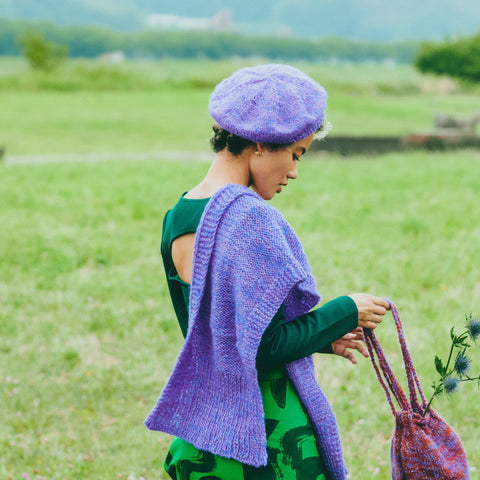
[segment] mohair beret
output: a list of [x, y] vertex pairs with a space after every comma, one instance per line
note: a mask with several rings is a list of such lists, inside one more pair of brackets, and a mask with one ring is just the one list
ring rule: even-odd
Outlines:
[[279, 64], [268, 64], [240, 69], [219, 83], [210, 96], [209, 111], [218, 126], [236, 135], [254, 142], [260, 142], [286, 144], [298, 141], [314, 133], [323, 122], [327, 98], [327, 94], [324, 88], [303, 72], [291, 66]]

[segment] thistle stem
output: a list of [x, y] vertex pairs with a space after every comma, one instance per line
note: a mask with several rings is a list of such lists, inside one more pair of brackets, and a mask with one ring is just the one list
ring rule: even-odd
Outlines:
[[[470, 381], [478, 381], [480, 388], [480, 375], [473, 378], [465, 374], [470, 368], [470, 360], [464, 356], [466, 352], [472, 345], [467, 340], [469, 336], [474, 342], [476, 337], [480, 335], [480, 321], [475, 318], [475, 325], [472, 324], [473, 320], [471, 320], [472, 315], [470, 313], [470, 320], [467, 316], [467, 328], [461, 335], [456, 335], [453, 326], [450, 332], [451, 336], [451, 346], [447, 362], [444, 367], [439, 357], [435, 357], [435, 366], [441, 378], [437, 386], [436, 382], [432, 383], [433, 393], [422, 414], [422, 418], [425, 417], [434, 399], [445, 391], [450, 394], [457, 389], [459, 383]], [[455, 348], [459, 348], [459, 353], [457, 354], [454, 367], [450, 368]], [[448, 380], [447, 391], [445, 388], [445, 380]], [[475, 326], [475, 332], [471, 331]]]
[[[454, 349], [456, 342], [456, 335], [452, 340], [451, 346], [447, 363], [444, 371], [446, 376], [448, 374], [448, 370], [452, 357]], [[428, 411], [434, 399], [440, 393], [437, 388], [432, 395], [422, 415], [422, 418], [424, 418]], [[443, 383], [443, 379], [442, 377], [442, 381]]]
[[478, 377], [470, 378], [472, 377], [466, 376], [463, 378], [459, 379], [460, 382], [473, 381], [480, 381], [480, 376]]
[[451, 360], [456, 342], [456, 338], [455, 337], [452, 341], [452, 342], [449, 355], [445, 369], [445, 373], [446, 371], [448, 375], [448, 370]]
[[429, 402], [426, 407], [422, 415], [422, 418], [424, 418], [428, 411], [433, 401], [436, 396], [436, 391], [431, 397]]

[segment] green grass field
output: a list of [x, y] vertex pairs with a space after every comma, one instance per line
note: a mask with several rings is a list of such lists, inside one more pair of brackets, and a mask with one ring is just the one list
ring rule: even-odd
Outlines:
[[[182, 192], [199, 182], [208, 167], [207, 161], [116, 161], [103, 162], [0, 165], [0, 350], [1, 408], [0, 479], [167, 479], [161, 468], [170, 439], [165, 435], [145, 430], [143, 420], [154, 404], [183, 343], [168, 296], [159, 251], [162, 216]], [[450, 326], [462, 327], [467, 313], [480, 314], [480, 279], [477, 265], [480, 254], [480, 162], [475, 151], [443, 153], [410, 152], [366, 158], [315, 157], [307, 155], [299, 165], [299, 178], [271, 202], [283, 212], [302, 239], [324, 301], [345, 293], [363, 291], [392, 298], [400, 309], [411, 352], [427, 395], [435, 377], [433, 357], [448, 355]], [[0, 91], [1, 102], [18, 115], [10, 123], [4, 107], [0, 113], [0, 128], [9, 150], [16, 154], [206, 149], [210, 124], [205, 112], [208, 89], [172, 86], [164, 90], [117, 92]], [[386, 400], [367, 359], [353, 367], [341, 358], [317, 357], [318, 379], [330, 398], [339, 421], [348, 467], [354, 480], [389, 479], [389, 443], [394, 424]], [[468, 113], [473, 101], [469, 93], [445, 95], [427, 93], [411, 95], [369, 93], [345, 94], [345, 87], [337, 85], [339, 96], [331, 95], [329, 116], [342, 132], [355, 125], [352, 117], [348, 128], [342, 122], [349, 114], [363, 121], [362, 128], [386, 134], [393, 124], [397, 133], [418, 115], [429, 114], [433, 102]], [[439, 398], [433, 406], [460, 434], [470, 460], [472, 480], [480, 479], [480, 394], [476, 385], [468, 384], [453, 396]], [[378, 334], [395, 370], [401, 375], [401, 360], [391, 319], [388, 315]], [[480, 349], [472, 355], [476, 374], [480, 374]]]
[[[9, 155], [63, 153], [181, 151], [208, 150], [211, 122], [207, 107], [209, 94], [216, 83], [237, 68], [255, 62], [202, 62], [168, 61], [152, 63], [132, 62], [120, 67], [104, 66], [94, 63], [76, 62], [57, 73], [49, 75], [27, 71], [23, 62], [17, 59], [0, 59], [0, 145], [6, 146]], [[334, 128], [331, 134], [366, 135], [404, 135], [418, 131], [432, 130], [432, 116], [436, 111], [470, 115], [478, 103], [478, 89], [460, 87], [450, 80], [418, 75], [411, 66], [365, 65], [340, 65], [334, 66], [297, 64], [325, 86], [330, 96], [327, 111]]]

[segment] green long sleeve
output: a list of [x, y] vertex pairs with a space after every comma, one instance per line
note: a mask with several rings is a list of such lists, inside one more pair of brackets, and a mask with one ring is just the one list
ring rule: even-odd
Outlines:
[[267, 370], [303, 358], [316, 352], [325, 353], [331, 353], [331, 343], [358, 327], [358, 311], [355, 303], [349, 296], [341, 296], [306, 314], [285, 323], [284, 313], [280, 309], [272, 320], [262, 337], [256, 360], [258, 370]]
[[[358, 326], [358, 313], [355, 303], [350, 297], [341, 296], [306, 314], [287, 322], [281, 308], [277, 313], [264, 333], [257, 354], [257, 369], [263, 372], [310, 355], [315, 352], [328, 353], [332, 352], [330, 344]], [[186, 199], [182, 196], [173, 209], [167, 213], [164, 219], [163, 226], [161, 249], [169, 291], [178, 321], [184, 337], [187, 335], [188, 323], [189, 284], [185, 283], [178, 277], [171, 254], [171, 245], [174, 239], [184, 234], [195, 232], [208, 199]]]

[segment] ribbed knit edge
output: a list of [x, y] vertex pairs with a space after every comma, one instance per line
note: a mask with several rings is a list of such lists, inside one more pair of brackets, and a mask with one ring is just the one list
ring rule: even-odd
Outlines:
[[[232, 458], [244, 463], [258, 467], [267, 464], [266, 438], [263, 412], [257, 409], [258, 394], [252, 387], [252, 383], [233, 377], [223, 376], [206, 366], [200, 371], [191, 370], [192, 379], [201, 378], [201, 388], [188, 389], [190, 379], [183, 377], [184, 383], [176, 381], [168, 385], [162, 394], [165, 399], [154, 408], [144, 424], [151, 430], [162, 431], [180, 437], [197, 448], [227, 458]], [[229, 403], [233, 400], [238, 407], [235, 418], [225, 415], [222, 406], [222, 401]], [[185, 392], [180, 399], [175, 395], [169, 395], [169, 390]], [[231, 432], [241, 431], [241, 436], [232, 437]], [[212, 408], [212, 400], [217, 397], [217, 406]], [[208, 429], [204, 424], [206, 415], [208, 415]], [[189, 415], [184, 415], [187, 409]], [[193, 395], [189, 396], [190, 391]]]
[[300, 130], [291, 132], [273, 134], [269, 132], [267, 133], [263, 131], [256, 132], [248, 131], [240, 128], [235, 124], [231, 124], [223, 119], [215, 118], [212, 114], [212, 118], [214, 119], [218, 126], [229, 132], [253, 142], [266, 143], [275, 143], [287, 145], [301, 140], [316, 132], [322, 124], [324, 116], [322, 116], [320, 120], [304, 127]]
[[340, 437], [337, 425], [333, 411], [328, 400], [316, 381], [314, 369], [313, 359], [311, 356], [287, 364], [286, 369], [288, 374], [292, 381], [313, 424], [321, 450], [325, 466], [328, 472], [327, 478], [330, 480], [346, 480], [348, 472], [344, 460]]

